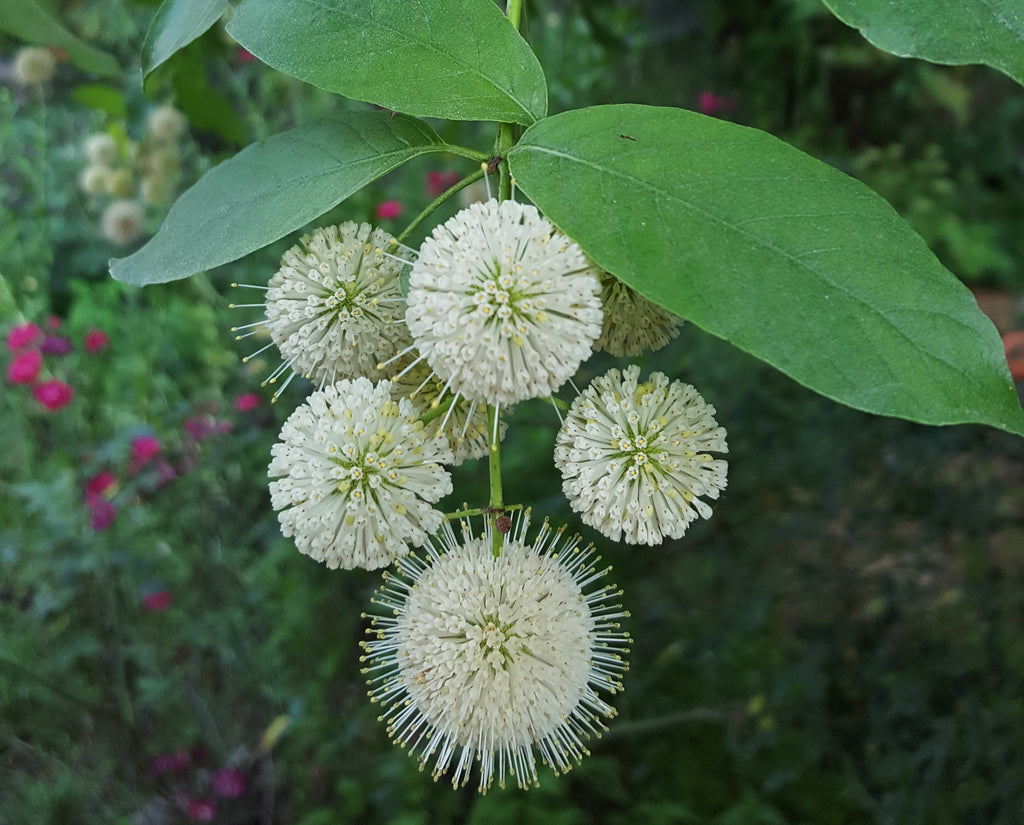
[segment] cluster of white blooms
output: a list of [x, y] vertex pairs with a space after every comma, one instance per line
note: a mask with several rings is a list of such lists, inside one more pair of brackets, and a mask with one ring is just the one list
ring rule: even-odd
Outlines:
[[[269, 468], [271, 501], [284, 531], [301, 551], [331, 568], [396, 566], [373, 601], [379, 608], [363, 645], [372, 701], [379, 703], [391, 737], [455, 786], [467, 784], [476, 762], [480, 792], [511, 777], [522, 788], [538, 782], [538, 760], [563, 773], [587, 753], [585, 741], [603, 731], [614, 711], [603, 697], [620, 691], [628, 637], [620, 628], [619, 592], [603, 581], [593, 549], [545, 525], [528, 541], [529, 512], [511, 518], [484, 507], [484, 529], [475, 535], [464, 520], [459, 538], [436, 504], [453, 489], [446, 466], [495, 453], [507, 427], [499, 414], [522, 400], [551, 397], [597, 348], [619, 357], [661, 348], [678, 334], [679, 319], [601, 270], [531, 205], [490, 200], [472, 204], [438, 227], [415, 253], [376, 228], [351, 222], [317, 229], [289, 250], [265, 289], [263, 320], [239, 328], [271, 339], [254, 355], [276, 346], [284, 359], [266, 381], [288, 374], [275, 399], [297, 373], [312, 380], [316, 388], [285, 422]], [[704, 499], [716, 499], [726, 483], [725, 433], [695, 389], [656, 372], [641, 384], [637, 366], [596, 378], [571, 405], [556, 439], [555, 458], [569, 503], [585, 522], [613, 540], [652, 545], [681, 536], [693, 519], [712, 512]]]
[[712, 509], [699, 496], [716, 499], [726, 486], [727, 462], [710, 456], [710, 452], [727, 453], [726, 434], [714, 419], [715, 411], [688, 383], [670, 382], [663, 373], [653, 372], [647, 382], [638, 382], [639, 367], [630, 365], [622, 374], [617, 368], [594, 380], [571, 406], [556, 439], [555, 462], [563, 476], [563, 489], [571, 506], [586, 523], [616, 541], [622, 539], [628, 543], [655, 545], [667, 538], [680, 538], [696, 516], [709, 517]]
[[495, 556], [490, 521], [481, 535], [473, 536], [465, 522], [459, 539], [448, 524], [428, 547], [428, 557], [406, 556], [398, 562], [397, 575], [388, 575], [374, 602], [386, 612], [372, 617], [371, 640], [363, 642], [373, 701], [381, 703], [390, 736], [425, 762], [432, 759], [434, 779], [450, 771], [453, 787], [467, 782], [474, 762], [479, 763], [479, 791], [512, 775], [521, 788], [537, 782], [536, 755], [557, 772], [567, 771], [588, 752], [584, 741], [606, 729], [602, 720], [615, 714], [597, 691], [619, 692], [629, 638], [620, 628], [617, 620], [628, 614], [609, 600], [621, 594], [610, 584], [587, 593], [583, 589], [608, 573], [595, 570], [593, 548], [579, 549], [579, 536], [569, 538], [545, 524], [532, 544], [524, 538], [530, 517], [526, 514], [503, 536], [500, 553]]
[[51, 79], [55, 73], [57, 65], [57, 61], [52, 50], [48, 48], [39, 46], [26, 46], [19, 50], [14, 59], [14, 76], [18, 82], [25, 86], [31, 86], [45, 83]]
[[113, 243], [123, 246], [134, 243], [143, 233], [146, 206], [165, 204], [177, 186], [181, 173], [181, 139], [187, 130], [187, 121], [182, 113], [169, 104], [152, 109], [147, 118], [144, 136], [140, 143], [129, 139], [123, 124], [115, 125], [112, 130], [94, 133], [86, 137], [82, 147], [86, 163], [78, 178], [79, 187], [90, 199], [89, 204], [102, 214], [100, 221], [101, 235]]

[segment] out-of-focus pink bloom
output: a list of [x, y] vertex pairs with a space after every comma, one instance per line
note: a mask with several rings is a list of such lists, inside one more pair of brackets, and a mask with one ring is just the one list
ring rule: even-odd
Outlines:
[[130, 470], [133, 474], [139, 472], [143, 466], [160, 453], [161, 447], [159, 439], [154, 436], [140, 436], [133, 439], [131, 445], [131, 465]]
[[239, 47], [236, 52], [236, 59], [241, 63], [250, 63], [256, 60], [255, 56], [245, 48]]
[[731, 110], [735, 108], [735, 100], [730, 97], [720, 96], [708, 91], [700, 93], [698, 106], [700, 110], [705, 115], [716, 116], [722, 112]]
[[382, 202], [378, 205], [375, 211], [376, 218], [381, 220], [396, 219], [403, 213], [404, 209], [403, 205], [398, 200], [390, 200]]
[[42, 343], [40, 348], [42, 353], [50, 355], [62, 355], [67, 354], [72, 351], [73, 345], [70, 339], [60, 336], [47, 335]]
[[460, 180], [461, 174], [455, 171], [432, 171], [427, 174], [426, 181], [426, 190], [428, 197], [433, 198], [437, 197]]
[[56, 316], [50, 315], [47, 320], [47, 325], [50, 330], [56, 330], [60, 328], [62, 322], [60, 318]]
[[168, 591], [159, 591], [150, 593], [143, 597], [142, 601], [142, 605], [144, 609], [155, 612], [160, 612], [166, 610], [173, 604], [174, 598], [172, 593]]
[[151, 770], [154, 775], [159, 775], [165, 773], [181, 772], [189, 763], [190, 759], [190, 755], [188, 750], [183, 749], [167, 754], [163, 754], [156, 757], [152, 763]]
[[109, 491], [113, 492], [117, 483], [117, 478], [115, 474], [109, 471], [102, 471], [91, 477], [86, 483], [85, 496], [86, 504], [91, 507], [103, 500], [109, 500], [110, 496], [105, 494]]
[[184, 427], [191, 437], [197, 441], [202, 441], [213, 435], [226, 433], [231, 431], [233, 427], [232, 421], [219, 420], [209, 415], [199, 415], [188, 419], [184, 423]]
[[92, 330], [85, 336], [84, 343], [87, 352], [93, 354], [97, 353], [108, 347], [110, 340], [108, 334], [101, 330]]
[[36, 350], [27, 350], [18, 354], [8, 366], [6, 374], [8, 382], [14, 384], [22, 384], [33, 383], [37, 378], [42, 366], [43, 361], [42, 354]]
[[33, 395], [36, 400], [49, 410], [56, 411], [68, 405], [74, 397], [74, 391], [72, 387], [56, 379], [52, 379], [38, 384], [33, 390]]
[[93, 531], [102, 531], [106, 529], [110, 526], [117, 514], [117, 509], [112, 502], [104, 500], [100, 500], [91, 506], [90, 526]]
[[42, 334], [41, 330], [35, 323], [26, 323], [11, 328], [8, 332], [6, 338], [6, 343], [9, 350], [14, 351], [28, 346], [35, 342]]
[[249, 393], [238, 396], [235, 400], [235, 408], [240, 412], [247, 412], [259, 406], [261, 402], [260, 396], [255, 393]]
[[245, 778], [242, 772], [236, 769], [223, 769], [215, 772], [212, 777], [212, 785], [215, 792], [222, 798], [237, 798], [243, 796], [246, 790]]
[[216, 805], [213, 800], [197, 799], [188, 801], [187, 810], [190, 821], [197, 822], [210, 822], [214, 820], [216, 813]]

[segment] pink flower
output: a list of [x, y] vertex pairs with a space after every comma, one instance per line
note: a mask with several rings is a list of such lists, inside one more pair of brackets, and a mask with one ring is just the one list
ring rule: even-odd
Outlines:
[[131, 452], [132, 456], [130, 470], [132, 474], [138, 473], [149, 461], [160, 453], [161, 447], [159, 439], [154, 436], [140, 436], [133, 439], [131, 446]]
[[229, 432], [233, 429], [233, 422], [218, 420], [209, 415], [199, 415], [188, 419], [184, 423], [184, 428], [195, 441], [204, 441], [208, 436]]
[[194, 822], [210, 822], [214, 820], [216, 813], [216, 805], [214, 801], [210, 800], [197, 799], [188, 801], [187, 810], [189, 819]]
[[245, 779], [243, 773], [236, 769], [223, 769], [215, 772], [212, 777], [212, 784], [215, 791], [221, 798], [237, 798], [243, 796], [246, 790]]
[[396, 219], [403, 213], [404, 209], [403, 205], [398, 200], [389, 200], [383, 202], [376, 207], [375, 214], [376, 218], [380, 220]]
[[247, 63], [254, 62], [256, 59], [254, 55], [243, 47], [239, 47], [236, 52], [236, 58], [239, 63]]
[[85, 496], [86, 504], [91, 507], [104, 500], [109, 500], [110, 496], [103, 495], [109, 490], [112, 490], [117, 485], [117, 477], [111, 471], [103, 471], [91, 477], [86, 483]]
[[36, 386], [33, 391], [34, 398], [49, 410], [56, 411], [68, 405], [74, 397], [74, 391], [72, 387], [56, 379], [51, 379]]
[[432, 199], [437, 197], [460, 180], [460, 173], [453, 171], [432, 171], [427, 174], [426, 181], [426, 191], [428, 196]]
[[183, 749], [172, 753], [159, 755], [154, 760], [151, 767], [151, 772], [155, 775], [171, 772], [178, 772], [182, 770], [189, 764], [190, 756], [188, 750]]
[[259, 406], [261, 402], [260, 396], [255, 393], [249, 393], [238, 396], [235, 400], [235, 408], [240, 412], [247, 412]]
[[49, 355], [62, 355], [67, 354], [72, 351], [73, 347], [71, 340], [67, 338], [59, 336], [47, 335], [42, 343], [40, 348], [43, 353]]
[[85, 336], [84, 344], [87, 351], [92, 354], [98, 353], [107, 347], [110, 341], [108, 334], [100, 330], [92, 330]]
[[143, 597], [142, 602], [143, 608], [149, 611], [156, 612], [161, 612], [167, 609], [173, 604], [174, 598], [172, 593], [168, 591], [159, 591], [150, 593]]
[[60, 318], [56, 316], [50, 315], [47, 320], [47, 325], [50, 330], [56, 330], [60, 328], [62, 322]]
[[109, 501], [101, 500], [91, 506], [91, 511], [90, 526], [93, 531], [102, 531], [106, 529], [110, 526], [117, 514], [117, 509], [114, 504]]
[[7, 332], [6, 343], [9, 350], [14, 351], [28, 346], [38, 339], [42, 333], [39, 327], [33, 323], [27, 323], [13, 327]]
[[720, 113], [735, 108], [735, 102], [733, 98], [729, 97], [719, 96], [709, 91], [705, 91], [700, 94], [698, 103], [700, 111], [704, 114], [711, 116], [716, 116]]
[[14, 384], [33, 383], [37, 378], [42, 366], [43, 361], [42, 354], [36, 350], [27, 350], [17, 355], [8, 366], [6, 375], [8, 382]]

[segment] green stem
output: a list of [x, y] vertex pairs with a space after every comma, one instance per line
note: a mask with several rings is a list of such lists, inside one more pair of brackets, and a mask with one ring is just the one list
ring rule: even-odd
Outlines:
[[[487, 419], [489, 446], [489, 507], [493, 510], [500, 510], [504, 509], [500, 460], [500, 437], [499, 412], [495, 406], [487, 405]], [[492, 533], [493, 551], [495, 558], [499, 557], [504, 538], [498, 530], [494, 529]], [[496, 525], [500, 513], [495, 512], [490, 515], [494, 520]]]
[[463, 178], [436, 198], [422, 211], [416, 217], [403, 231], [396, 239], [396, 243], [400, 244], [428, 217], [440, 206], [455, 194], [483, 177], [486, 167], [486, 156], [480, 169], [473, 173]]

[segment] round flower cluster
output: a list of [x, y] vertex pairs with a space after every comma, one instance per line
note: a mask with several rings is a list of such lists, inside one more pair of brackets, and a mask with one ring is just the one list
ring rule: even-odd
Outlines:
[[532, 206], [493, 200], [470, 205], [437, 229], [424, 241], [411, 273], [406, 318], [416, 346], [440, 378], [456, 393], [497, 407], [531, 398], [548, 396], [573, 375], [600, 334], [602, 318], [597, 270], [575, 243], [561, 233]]
[[727, 462], [711, 456], [710, 452], [727, 453], [726, 434], [714, 419], [715, 411], [690, 385], [677, 381], [670, 383], [665, 375], [655, 371], [645, 383], [638, 382], [639, 367], [632, 365], [621, 373], [615, 368], [592, 382], [572, 405], [557, 436], [554, 462], [563, 475], [563, 490], [571, 506], [586, 523], [612, 539], [634, 544], [657, 545], [666, 538], [680, 538], [696, 516], [709, 517], [712, 509], [700, 496], [716, 500], [726, 485]]
[[396, 575], [387, 576], [374, 601], [385, 614], [372, 616], [371, 640], [363, 642], [372, 701], [381, 703], [391, 737], [425, 762], [432, 759], [434, 779], [450, 771], [453, 786], [467, 783], [473, 763], [479, 762], [478, 790], [485, 792], [495, 779], [502, 787], [510, 774], [522, 788], [537, 782], [536, 755], [557, 772], [566, 772], [588, 752], [583, 741], [606, 729], [603, 720], [615, 713], [597, 692], [619, 692], [629, 638], [616, 621], [627, 614], [610, 601], [621, 593], [609, 584], [585, 594], [583, 588], [602, 578], [608, 571], [595, 572], [593, 548], [579, 549], [579, 536], [565, 539], [563, 528], [553, 532], [546, 521], [532, 544], [524, 538], [530, 520], [527, 513], [503, 536], [499, 554], [493, 552], [494, 538], [489, 521], [482, 535], [473, 536], [464, 522], [460, 540], [448, 524], [429, 546], [427, 558], [410, 555], [398, 560]]
[[627, 356], [634, 357], [645, 351], [658, 351], [677, 336], [681, 320], [670, 312], [647, 299], [625, 284], [606, 272], [600, 272], [601, 287], [601, 300], [604, 312], [604, 319], [601, 334], [594, 346], [594, 350], [601, 350], [617, 357]]
[[284, 536], [294, 537], [299, 550], [331, 568], [380, 568], [426, 540], [442, 523], [443, 514], [430, 506], [452, 490], [450, 475], [440, 465], [453, 461], [446, 440], [429, 438], [415, 407], [408, 400], [393, 401], [391, 382], [358, 378], [337, 382], [311, 394], [284, 422], [278, 444], [274, 444], [269, 470], [271, 502], [278, 515]]
[[403, 307], [399, 277], [406, 263], [386, 253], [393, 240], [388, 234], [367, 224], [348, 223], [326, 227], [300, 239], [300, 244], [285, 252], [280, 270], [269, 281], [265, 304], [266, 324], [288, 367], [321, 385], [359, 376], [378, 378], [384, 376], [377, 363], [388, 360], [410, 343], [406, 326], [402, 323]]

